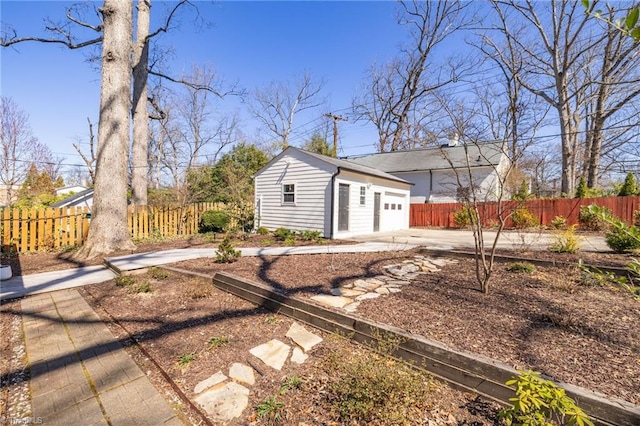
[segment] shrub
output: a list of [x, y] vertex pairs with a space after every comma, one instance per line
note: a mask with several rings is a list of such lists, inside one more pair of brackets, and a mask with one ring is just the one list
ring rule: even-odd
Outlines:
[[152, 278], [158, 280], [163, 280], [168, 278], [169, 277], [169, 273], [165, 270], [157, 267], [153, 267], [149, 269], [149, 273]]
[[286, 240], [286, 239], [291, 237], [295, 238], [295, 234], [292, 230], [282, 227], [277, 229], [273, 232], [273, 233], [276, 239], [282, 241]]
[[586, 182], [583, 176], [581, 176], [579, 180], [579, 182], [576, 188], [575, 194], [575, 198], [586, 198], [588, 195], [588, 189], [586, 183]]
[[217, 210], [210, 210], [202, 213], [199, 224], [199, 233], [218, 232], [224, 232], [227, 228], [231, 219], [229, 214], [225, 212]]
[[564, 229], [566, 228], [567, 220], [567, 219], [562, 216], [556, 216], [550, 223], [550, 224], [552, 228], [557, 230]]
[[318, 241], [320, 237], [321, 231], [316, 231], [306, 230], [301, 232], [300, 237], [302, 240], [307, 241]]
[[529, 274], [535, 271], [535, 267], [533, 264], [526, 262], [513, 262], [509, 264], [506, 266], [507, 271], [519, 273], [525, 273]]
[[631, 196], [637, 194], [637, 186], [636, 179], [633, 173], [627, 173], [625, 180], [618, 193], [618, 196]]
[[135, 290], [136, 293], [148, 293], [152, 292], [152, 289], [149, 283], [145, 281], [136, 286], [134, 290]]
[[579, 243], [579, 238], [575, 234], [575, 225], [572, 225], [562, 232], [554, 236], [554, 240], [549, 247], [550, 251], [558, 253], [576, 253], [580, 250]]
[[132, 285], [135, 284], [135, 279], [133, 276], [121, 275], [122, 276], [118, 276], [114, 279], [116, 286], [121, 287], [127, 287]]
[[552, 382], [540, 377], [540, 373], [532, 371], [521, 372], [519, 376], [506, 382], [506, 386], [516, 386], [516, 397], [508, 399], [513, 403], [512, 408], [506, 408], [500, 411], [499, 417], [503, 419], [507, 426], [516, 425], [538, 425], [545, 426], [555, 424], [583, 425], [594, 426], [593, 422], [589, 418], [576, 404], [574, 400], [567, 396], [564, 389], [560, 388]]
[[261, 227], [263, 226], [260, 227], [256, 229], [256, 233], [259, 235], [267, 235], [269, 234], [269, 230], [265, 227]]
[[633, 225], [636, 227], [640, 227], [640, 210], [637, 210], [633, 212]]
[[296, 240], [295, 235], [292, 234], [285, 239], [283, 243], [286, 246], [293, 246], [296, 244]]
[[453, 213], [453, 218], [455, 225], [461, 228], [467, 228], [471, 226], [472, 222], [472, 218], [475, 218], [474, 222], [477, 223], [478, 221], [478, 213], [473, 208], [468, 206], [464, 206], [464, 207], [458, 210]]
[[535, 227], [539, 224], [537, 217], [532, 214], [529, 210], [524, 207], [519, 207], [513, 212], [512, 216], [512, 220], [515, 228], [519, 229], [523, 229]]
[[623, 253], [640, 249], [640, 240], [635, 236], [629, 232], [629, 228], [620, 228], [616, 227], [605, 234], [605, 240], [607, 245], [616, 253]]
[[[581, 206], [579, 214], [579, 223], [580, 229], [591, 231], [601, 231], [607, 229], [607, 222], [598, 214], [594, 212], [589, 207], [591, 206]], [[610, 210], [605, 208], [601, 208], [606, 214], [610, 214]]]
[[216, 253], [216, 263], [232, 263], [236, 261], [241, 255], [241, 250], [235, 250], [234, 246], [232, 245], [228, 236], [227, 235], [220, 244]]

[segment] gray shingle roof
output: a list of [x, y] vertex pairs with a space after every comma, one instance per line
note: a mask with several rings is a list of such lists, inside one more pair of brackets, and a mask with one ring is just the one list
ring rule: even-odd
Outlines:
[[93, 196], [94, 188], [90, 188], [83, 191], [77, 193], [64, 199], [50, 205], [50, 207], [65, 207], [74, 205], [78, 205], [84, 202]]
[[453, 147], [448, 146], [418, 149], [405, 151], [397, 151], [372, 154], [354, 157], [348, 157], [349, 161], [389, 173], [448, 169], [452, 167], [446, 159], [445, 154], [456, 168], [467, 168], [467, 158], [469, 158], [469, 166], [473, 167], [492, 166], [497, 166], [504, 153], [502, 142], [488, 142], [479, 144], [466, 144], [462, 143]]
[[351, 171], [398, 182], [412, 184], [412, 183], [374, 167], [357, 163], [350, 160], [336, 158], [314, 153], [290, 146], [287, 149], [297, 150], [316, 158], [322, 161], [333, 165], [342, 169]]

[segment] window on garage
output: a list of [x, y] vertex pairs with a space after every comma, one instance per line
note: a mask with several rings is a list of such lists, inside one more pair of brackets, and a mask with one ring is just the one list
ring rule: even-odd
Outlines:
[[365, 206], [366, 202], [366, 187], [364, 186], [360, 186], [360, 197], [359, 202], [360, 200], [360, 206]]
[[294, 204], [295, 202], [295, 184], [283, 184], [282, 187], [282, 200], [283, 204]]

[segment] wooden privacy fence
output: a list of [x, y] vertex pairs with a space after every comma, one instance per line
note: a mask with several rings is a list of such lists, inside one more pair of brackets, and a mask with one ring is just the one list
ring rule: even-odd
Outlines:
[[[60, 208], [32, 209], [0, 209], [0, 232], [2, 252], [31, 252], [58, 249], [82, 245], [85, 241], [88, 233], [91, 216], [90, 207], [64, 207]], [[208, 210], [221, 210], [225, 208], [225, 204], [215, 203], [200, 203], [181, 207], [162, 208], [158, 207], [129, 207], [128, 226], [133, 238], [139, 239], [180, 235], [191, 235], [197, 233], [201, 214]]]
[[[595, 204], [610, 209], [613, 215], [618, 217], [631, 225], [634, 220], [633, 216], [635, 211], [640, 209], [640, 196], [635, 196], [623, 197], [576, 198], [572, 199], [540, 199], [525, 201], [507, 201], [502, 203], [502, 207], [507, 213], [517, 208], [525, 208], [537, 218], [540, 225], [550, 226], [553, 219], [558, 216], [566, 217], [568, 225], [578, 224], [580, 207]], [[463, 207], [460, 203], [427, 203], [423, 204], [410, 204], [410, 227], [457, 227], [454, 220], [454, 213]], [[487, 226], [496, 223], [498, 219], [498, 209], [499, 205], [496, 201], [479, 204], [479, 214]], [[512, 226], [511, 221], [507, 221], [507, 226]]]

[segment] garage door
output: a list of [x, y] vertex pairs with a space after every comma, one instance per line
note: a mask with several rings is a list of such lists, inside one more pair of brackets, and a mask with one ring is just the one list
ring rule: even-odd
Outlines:
[[405, 225], [407, 213], [405, 204], [406, 196], [401, 194], [386, 192], [384, 195], [382, 206], [382, 218], [381, 231], [389, 231], [401, 229], [405, 229], [407, 225]]

